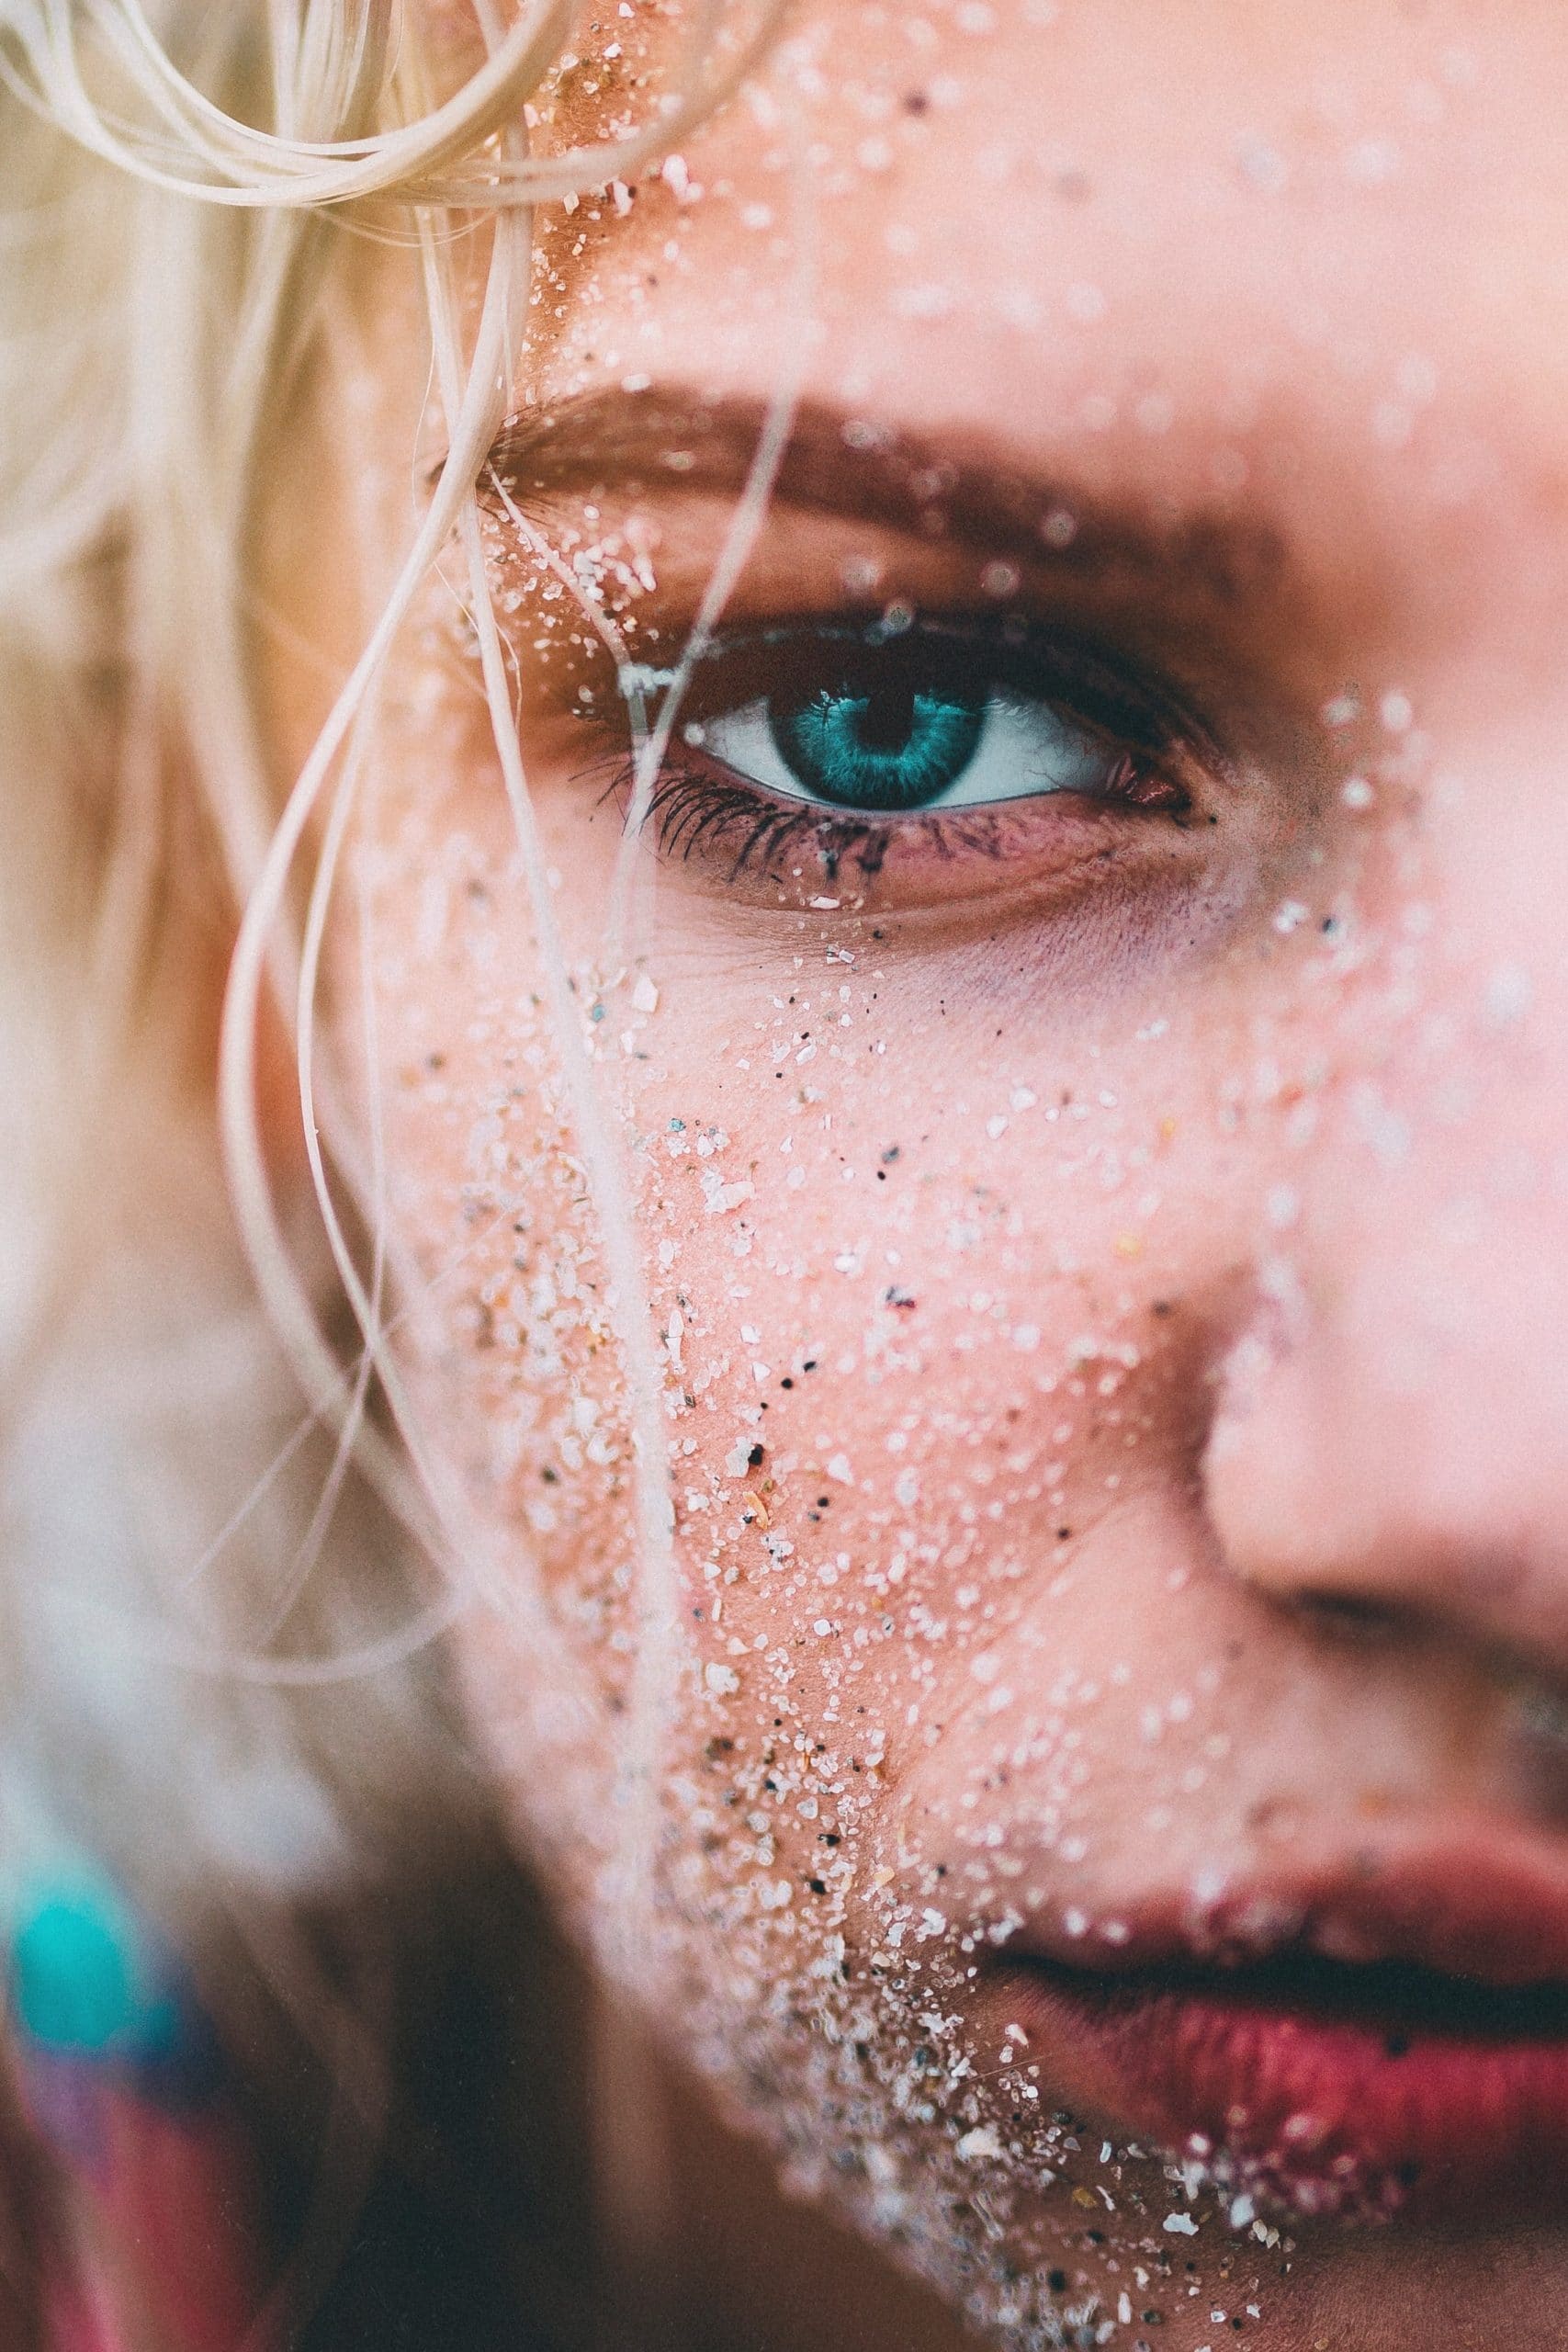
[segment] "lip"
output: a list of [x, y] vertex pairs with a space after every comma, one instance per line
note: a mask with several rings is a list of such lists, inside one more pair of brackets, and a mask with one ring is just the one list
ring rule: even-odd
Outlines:
[[1098, 1927], [1070, 1914], [1025, 1925], [987, 1971], [992, 1996], [1020, 2018], [1066, 2097], [1195, 2165], [1240, 2222], [1261, 2201], [1299, 2213], [1369, 2221], [1404, 2215], [1468, 2229], [1568, 2213], [1568, 1876], [1491, 1841], [1487, 1847], [1355, 1861], [1293, 1881], [1230, 1882], [1199, 1898], [1184, 1891], [1153, 1895]]

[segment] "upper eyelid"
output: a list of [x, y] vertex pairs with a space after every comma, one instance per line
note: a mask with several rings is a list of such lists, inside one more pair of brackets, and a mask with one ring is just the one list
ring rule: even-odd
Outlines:
[[[1057, 704], [1086, 724], [1155, 759], [1182, 752], [1229, 776], [1240, 764], [1214, 729], [1167, 681], [1138, 673], [1082, 635], [1032, 618], [1012, 646], [1004, 644], [1005, 616], [991, 613], [924, 615], [910, 630], [888, 639], [886, 650], [918, 669], [918, 649], [922, 639], [934, 640], [950, 655], [968, 641], [1009, 653], [1020, 670], [1026, 656], [1056, 673], [1035, 681], [1040, 700]], [[807, 614], [792, 620], [782, 616], [762, 627], [722, 628], [693, 674], [682, 706], [695, 718], [716, 711], [716, 680], [753, 655], [824, 637], [874, 651], [867, 643], [868, 627], [840, 624], [821, 614]]]
[[[1242, 744], [1258, 733], [1253, 715], [1258, 708], [1283, 715], [1292, 735], [1316, 717], [1245, 647], [1226, 648], [1222, 631], [1192, 628], [1190, 616], [1168, 632], [1134, 583], [1105, 599], [1042, 563], [1022, 573], [1016, 606], [1063, 639], [1099, 647], [1158, 687], [1156, 701], [1177, 720], [1170, 731], [1218, 775], [1235, 783], [1253, 762]], [[842, 590], [835, 566], [805, 562], [795, 547], [783, 561], [771, 525], [840, 519], [827, 514], [805, 514], [774, 498], [730, 607], [734, 617], [721, 637], [792, 629], [845, 629], [870, 618], [863, 599]], [[584, 673], [607, 674], [605, 647], [585, 610], [575, 616], [582, 635], [559, 632], [564, 605], [548, 617], [539, 594], [548, 586], [536, 548], [519, 538], [499, 558], [509, 590], [506, 611], [520, 639], [530, 634], [529, 621], [544, 626], [553, 642], [534, 641], [532, 651], [548, 662], [534, 673], [548, 703], [570, 708], [573, 684]], [[705, 582], [706, 525], [699, 526], [685, 543], [667, 517], [668, 542], [659, 555], [657, 585], [644, 582], [636, 597], [606, 607], [617, 624], [658, 622], [658, 651], [645, 655], [649, 669], [671, 669]], [[937, 594], [922, 584], [937, 563], [952, 570], [954, 549], [911, 533], [888, 558], [880, 594], [887, 601], [913, 602], [976, 625], [998, 618], [997, 601], [980, 594], [977, 576], [953, 577]], [[581, 554], [582, 513], [558, 485], [525, 502], [509, 486], [507, 495], [562, 559]], [[611, 562], [631, 563], [616, 548], [618, 516], [594, 513], [587, 543], [597, 535]], [[673, 501], [701, 505], [712, 493], [699, 482]], [[819, 600], [830, 582], [837, 601]], [[1237, 711], [1225, 700], [1234, 686]]]
[[[772, 506], [804, 516], [864, 524], [929, 539], [931, 514], [942, 516], [942, 545], [1055, 571], [1086, 587], [1135, 583], [1194, 608], [1236, 607], [1290, 595], [1295, 582], [1292, 539], [1280, 521], [1210, 499], [1178, 506], [1151, 490], [1109, 497], [1066, 477], [1042, 478], [1019, 453], [979, 454], [964, 437], [878, 433], [823, 402], [801, 406], [775, 480]], [[655, 387], [633, 395], [611, 388], [573, 396], [544, 411], [525, 411], [506, 420], [488, 458], [480, 488], [492, 471], [523, 513], [542, 519], [571, 493], [666, 503], [699, 494], [737, 496], [743, 486], [765, 415], [765, 404], [741, 397], [709, 401]], [[1061, 514], [1072, 518], [1071, 537], [1056, 546], [1043, 526]]]

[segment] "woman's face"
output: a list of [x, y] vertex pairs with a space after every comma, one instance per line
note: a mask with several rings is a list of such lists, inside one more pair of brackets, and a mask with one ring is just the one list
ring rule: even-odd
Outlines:
[[[880, 6], [822, 0], [744, 99], [652, 176], [545, 226], [531, 350], [486, 499], [497, 608], [520, 670], [521, 742], [581, 1039], [625, 1175], [658, 1385], [640, 1458], [671, 1503], [682, 1663], [650, 1805], [626, 1732], [649, 1695], [647, 1544], [615, 1272], [474, 659], [447, 588], [435, 590], [390, 679], [339, 982], [351, 1029], [368, 973], [403, 1371], [474, 1594], [456, 1635], [473, 1714], [525, 1834], [584, 1931], [807, 2177], [1021, 2342], [1490, 2346], [1568, 2340], [1568, 157], [1550, 96], [1568, 85], [1568, 19], [1557, 7], [970, 0]], [[801, 397], [768, 514], [687, 691], [610, 940], [629, 765], [627, 704], [587, 606], [658, 692], [694, 627], [780, 384]], [[562, 136], [635, 112], [661, 25], [610, 5], [559, 96]], [[629, 1958], [615, 1855], [630, 1816], [655, 1840], [658, 1917]]]

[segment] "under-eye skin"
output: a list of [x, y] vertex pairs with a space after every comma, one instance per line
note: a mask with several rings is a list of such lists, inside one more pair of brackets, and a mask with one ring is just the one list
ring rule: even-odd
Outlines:
[[[1163, 691], [1096, 650], [1021, 616], [924, 617], [897, 604], [870, 624], [804, 621], [728, 633], [696, 667], [645, 817], [660, 854], [708, 886], [807, 908], [829, 894], [885, 907], [996, 891], [999, 882], [1058, 885], [1094, 877], [1164, 846], [1204, 820], [1203, 785], [1220, 762], [1203, 729]], [[621, 683], [656, 695], [666, 677], [643, 669]], [[632, 763], [621, 760], [608, 790], [628, 804]]]

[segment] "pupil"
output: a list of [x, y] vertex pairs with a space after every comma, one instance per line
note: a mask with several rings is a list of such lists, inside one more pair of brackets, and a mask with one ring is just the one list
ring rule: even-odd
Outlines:
[[866, 749], [891, 752], [902, 751], [908, 741], [916, 723], [914, 691], [900, 686], [874, 690], [861, 715], [857, 731]]

